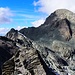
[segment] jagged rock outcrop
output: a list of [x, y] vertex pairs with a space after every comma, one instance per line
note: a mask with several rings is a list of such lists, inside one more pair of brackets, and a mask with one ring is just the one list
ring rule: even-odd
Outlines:
[[[72, 63], [74, 63], [74, 56], [74, 52], [75, 50], [68, 44], [64, 42], [59, 41], [57, 40], [53, 41], [52, 46], [52, 50], [47, 48], [48, 47], [43, 47], [37, 44], [36, 42], [32, 41], [26, 37], [22, 34], [17, 31], [17, 34], [16, 31], [16, 30], [13, 29], [13, 32], [11, 28], [10, 32], [7, 33], [6, 37], [10, 38], [11, 36], [11, 38], [14, 37], [14, 38], [12, 39], [16, 39], [13, 41], [16, 41], [16, 45], [20, 48], [20, 50], [18, 54], [18, 55], [17, 59], [15, 56], [14, 58], [15, 60], [14, 60], [15, 65], [18, 65], [16, 66], [14, 67], [17, 69], [19, 69], [14, 72], [12, 73], [17, 74], [18, 74], [18, 70], [19, 72], [20, 73], [25, 74], [29, 73], [27, 74], [29, 75], [31, 74], [30, 70], [31, 70], [33, 66], [33, 69], [34, 75], [37, 75], [36, 73], [37, 73], [37, 71], [35, 72], [34, 68], [34, 65], [33, 64], [35, 64], [36, 62], [34, 63], [32, 64], [33, 63], [31, 62], [37, 61], [39, 63], [40, 60], [41, 65], [40, 66], [42, 65], [44, 67], [40, 67], [40, 70], [42, 69], [42, 71], [40, 72], [44, 72], [43, 73], [48, 75], [52, 74], [52, 75], [56, 74], [65, 75], [69, 74], [73, 75], [74, 71], [71, 69], [74, 69], [74, 64], [73, 65], [72, 67]], [[10, 33], [12, 33], [14, 34], [18, 36], [15, 37]], [[28, 65], [27, 62], [23, 63], [23, 60], [28, 61]], [[34, 60], [32, 59], [37, 59], [35, 58], [38, 57], [39, 61], [38, 60]], [[24, 57], [22, 59], [22, 57], [24, 53]], [[18, 63], [18, 64], [15, 62], [16, 61], [18, 61]], [[40, 73], [39, 73], [37, 74], [40, 75], [42, 74]], [[35, 66], [37, 66], [40, 64], [37, 64]], [[22, 41], [22, 45], [21, 43], [20, 41]], [[23, 72], [21, 71], [23, 68]], [[19, 42], [17, 41], [18, 39], [19, 41]], [[28, 58], [25, 57], [28, 56]], [[40, 56], [41, 59], [39, 59]], [[26, 66], [26, 67], [24, 66], [25, 64]], [[19, 63], [20, 62], [21, 60], [21, 63]], [[36, 68], [37, 69], [38, 71], [38, 68]], [[27, 51], [27, 55], [26, 53]], [[37, 52], [37, 56], [36, 55]], [[73, 62], [70, 62], [71, 61]], [[31, 67], [30, 65], [31, 64]], [[20, 65], [22, 66], [19, 66]]]
[[[40, 51], [41, 55], [45, 62], [47, 62], [48, 65], [49, 63], [48, 67], [50, 65], [51, 68], [59, 74], [62, 75], [74, 75], [75, 71], [74, 68], [75, 66], [74, 61], [75, 63], [74, 57], [75, 59], [75, 45], [74, 47], [75, 43], [75, 13], [72, 12], [68, 10], [64, 9], [61, 9], [57, 10], [50, 15], [42, 25], [36, 28], [34, 27], [25, 28], [20, 30], [20, 32], [26, 36], [33, 41], [34, 42], [32, 42], [35, 48]], [[60, 62], [64, 62], [68, 65], [63, 65], [57, 61], [59, 59]], [[47, 48], [47, 52], [46, 50], [45, 48]], [[54, 53], [51, 52], [53, 51]]]
[[66, 44], [66, 46], [63, 42], [57, 41], [54, 42], [55, 46], [54, 44], [53, 47], [54, 45], [53, 50], [49, 49], [46, 47], [42, 47], [39, 45], [33, 42], [33, 46], [40, 52], [40, 54], [42, 57], [44, 61], [47, 65], [50, 69], [51, 68], [54, 73], [56, 73], [56, 75], [70, 75], [68, 74], [74, 75], [75, 71], [74, 70], [74, 64], [75, 66], [74, 62], [75, 62], [74, 58], [75, 54], [75, 50], [70, 47], [70, 46]]
[[[26, 75], [55, 75], [55, 73], [53, 73], [51, 69], [49, 69], [47, 65], [42, 58], [39, 52], [38, 50], [37, 52], [37, 49], [33, 47], [32, 41], [26, 37], [22, 34], [17, 31], [17, 34], [16, 31], [17, 30], [11, 29], [10, 32], [7, 33], [6, 37], [10, 38], [10, 36], [12, 40], [16, 42], [16, 44], [19, 48], [16, 54], [10, 59], [3, 64], [2, 71], [2, 75], [11, 75], [9, 74], [13, 75], [17, 75], [19, 74]], [[17, 41], [18, 39], [19, 41], [20, 42]]]
[[[4, 63], [3, 67], [2, 68], [2, 75], [20, 75], [18, 74], [27, 75], [46, 75], [46, 73], [43, 67], [43, 66], [40, 61], [37, 54], [36, 50], [33, 48], [28, 49], [26, 48], [21, 48], [16, 55], [13, 56], [15, 57], [11, 57], [13, 58]], [[39, 67], [40, 67], [40, 68], [39, 69]]]
[[[18, 47], [17, 47], [15, 42], [5, 37], [1, 36], [0, 37], [0, 70], [1, 68], [1, 67], [5, 61], [9, 60], [15, 53], [18, 49]], [[1, 69], [0, 71], [0, 75], [1, 75]]]
[[25, 46], [23, 47], [28, 46], [32, 46], [32, 43], [30, 39], [29, 39], [25, 36], [19, 32], [17, 32], [19, 31], [12, 28], [6, 35], [6, 37], [16, 42], [16, 45], [20, 47], [21, 46]]

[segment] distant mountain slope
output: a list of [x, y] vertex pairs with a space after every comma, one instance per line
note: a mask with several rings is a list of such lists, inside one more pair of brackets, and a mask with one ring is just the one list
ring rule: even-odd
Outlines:
[[73, 44], [74, 43], [75, 43], [75, 41], [73, 41], [73, 40], [75, 36], [75, 14], [72, 12], [66, 9], [61, 9], [57, 10], [54, 12], [48, 17], [47, 17], [45, 22], [43, 22], [45, 23], [40, 26], [36, 28], [34, 27], [24, 28], [19, 31], [20, 32], [32, 40], [38, 42], [40, 45], [42, 43], [43, 44], [48, 47], [50, 47], [46, 44], [52, 44], [49, 42], [53, 42], [53, 40], [66, 41], [64, 42], [71, 41], [69, 42]]

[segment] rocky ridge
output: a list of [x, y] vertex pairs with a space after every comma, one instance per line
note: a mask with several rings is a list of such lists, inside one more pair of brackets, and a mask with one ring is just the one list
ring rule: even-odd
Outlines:
[[3, 63], [11, 58], [15, 53], [16, 51], [17, 53], [18, 47], [16, 45], [16, 43], [10, 39], [6, 38], [7, 37], [0, 36], [0, 75], [1, 75], [1, 67]]
[[56, 74], [54, 73], [49, 69], [44, 61], [41, 56], [39, 52], [36, 48], [34, 48], [32, 43], [30, 39], [29, 39], [19, 32], [13, 29], [11, 29], [10, 32], [8, 32], [6, 36], [7, 38], [11, 38], [12, 40], [16, 42], [16, 46], [20, 47], [19, 48], [17, 52], [16, 51], [16, 55], [15, 53], [14, 56], [3, 64], [2, 69], [2, 75], [20, 75], [18, 74], [27, 75], [51, 75], [49, 74], [54, 75]]
[[[66, 74], [70, 75], [68, 74], [74, 75], [75, 71], [74, 72], [75, 63], [74, 65], [75, 59], [74, 61], [75, 55], [75, 45], [74, 47], [75, 41], [75, 13], [72, 12], [68, 10], [64, 9], [59, 9], [55, 11], [47, 18], [46, 17], [46, 21], [40, 26], [36, 28], [33, 28], [35, 27], [21, 29], [20, 32], [32, 40], [33, 40], [34, 47], [38, 48], [36, 49], [40, 51], [41, 50], [42, 52], [40, 53], [44, 53], [45, 56], [46, 52], [47, 51], [43, 48], [47, 48], [47, 50], [50, 50], [46, 53], [48, 53], [44, 60], [45, 60], [47, 59], [47, 60], [49, 64], [50, 65], [51, 65], [51, 61], [52, 63], [53, 64], [54, 61], [54, 66], [52, 65], [51, 68], [52, 68], [61, 75], [68, 75]], [[61, 68], [59, 71], [59, 69], [57, 65], [58, 64], [59, 66], [58, 60], [57, 62], [57, 57], [62, 58], [62, 60], [66, 61], [67, 65], [61, 66], [61, 65], [60, 63]], [[52, 56], [52, 52], [50, 54], [50, 51], [52, 51], [54, 52]], [[65, 71], [60, 71], [62, 68]], [[47, 56], [48, 58], [46, 58]], [[53, 56], [54, 55], [56, 56]], [[53, 59], [54, 57], [54, 60]], [[52, 58], [52, 61], [51, 60]]]
[[[64, 9], [60, 9], [58, 10], [57, 10], [50, 15], [42, 25], [36, 28], [34, 27], [25, 28], [18, 31], [14, 29], [12, 29], [7, 33], [5, 37], [1, 37], [0, 39], [1, 43], [0, 44], [1, 50], [0, 52], [4, 51], [6, 52], [6, 56], [5, 57], [0, 55], [3, 58], [0, 58], [1, 62], [0, 62], [2, 73], [2, 75], [74, 75], [75, 73], [75, 40], [75, 14], [68, 10]], [[8, 58], [5, 58], [6, 57]]]

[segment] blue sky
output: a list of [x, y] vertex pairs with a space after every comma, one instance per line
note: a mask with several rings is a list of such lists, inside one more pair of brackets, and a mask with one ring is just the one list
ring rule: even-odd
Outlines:
[[18, 30], [24, 27], [30, 27], [32, 26], [37, 27], [43, 23], [44, 23], [45, 20], [47, 16], [48, 16], [53, 12], [58, 9], [64, 8], [62, 9], [68, 9], [74, 12], [75, 12], [75, 0], [61, 0], [63, 1], [59, 0], [0, 0], [0, 35], [4, 35], [12, 28], [18, 29]]
[[[34, 26], [34, 23], [36, 21], [40, 20], [40, 18], [42, 22], [44, 18], [45, 20], [45, 18], [47, 14], [43, 14], [43, 13], [37, 11], [36, 8], [38, 8], [34, 6], [34, 0], [0, 0], [0, 13], [2, 13], [0, 16], [1, 16], [0, 25], [0, 33], [1, 31], [0, 35], [4, 35], [6, 30], [6, 33], [8, 31], [12, 28], [18, 29], [18, 30], [24, 27], [29, 27]], [[37, 26], [38, 25], [35, 26], [36, 28]]]

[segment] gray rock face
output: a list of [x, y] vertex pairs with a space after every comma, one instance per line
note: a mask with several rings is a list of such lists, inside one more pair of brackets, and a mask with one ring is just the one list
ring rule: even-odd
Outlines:
[[75, 63], [74, 65], [75, 59], [74, 61], [73, 57], [75, 54], [74, 55], [75, 50], [73, 49], [68, 45], [63, 42], [58, 41], [54, 41], [54, 43], [52, 45], [53, 49], [52, 47], [52, 50], [45, 47], [42, 47], [33, 42], [34, 47], [40, 52], [40, 54], [44, 61], [47, 65], [50, 69], [51, 68], [54, 73], [56, 73], [56, 75], [70, 75], [68, 74], [73, 75], [74, 75], [75, 71], [74, 70], [75, 65], [74, 67]]
[[[2, 68], [2, 75], [20, 75], [18, 74], [25, 75], [46, 75], [46, 73], [44, 69], [43, 70], [43, 66], [42, 66], [37, 54], [36, 50], [33, 49], [35, 48], [26, 49], [28, 48], [21, 48], [21, 50], [20, 48], [18, 52], [15, 56], [14, 54], [14, 58], [13, 56], [11, 59], [4, 63], [3, 67]], [[19, 55], [18, 56], [18, 54], [19, 54]], [[39, 67], [40, 67], [40, 68], [39, 69]]]
[[58, 9], [60, 10], [56, 10], [55, 13], [60, 19], [64, 19], [65, 18], [69, 20], [70, 22], [75, 23], [75, 13], [72, 12], [66, 9]]
[[[16, 30], [13, 29], [13, 32], [11, 28], [10, 32], [7, 33], [6, 37], [10, 38], [10, 36], [12, 40], [17, 42], [16, 43], [16, 44], [19, 48], [17, 52], [16, 51], [16, 55], [15, 53], [14, 56], [3, 64], [2, 71], [2, 75], [11, 75], [9, 74], [14, 75], [18, 75], [20, 74], [25, 75], [54, 75], [56, 74], [52, 72], [51, 69], [49, 69], [47, 65], [42, 58], [39, 51], [37, 51], [37, 49], [33, 47], [33, 45], [30, 39], [29, 39], [22, 34], [17, 31], [17, 32], [16, 34]], [[14, 37], [13, 34], [16, 35], [18, 35]], [[19, 41], [20, 42], [17, 41], [18, 39]], [[21, 43], [22, 40], [22, 45]], [[13, 36], [13, 40], [12, 38]]]
[[42, 43], [46, 44], [47, 47], [47, 44], [51, 44], [49, 43], [56, 39], [57, 40], [65, 41], [70, 40], [73, 36], [74, 38], [74, 32], [75, 24], [74, 26], [75, 22], [75, 14], [68, 10], [64, 9], [60, 9], [58, 10], [57, 10], [51, 14], [48, 18], [47, 17], [45, 22], [43, 22], [45, 23], [40, 26], [36, 28], [33, 27], [21, 29], [20, 32], [32, 40], [34, 40], [35, 41], [44, 44]]
[[5, 61], [9, 60], [15, 53], [18, 49], [18, 48], [15, 43], [15, 42], [5, 37], [1, 36], [0, 37], [0, 75], [1, 75], [1, 67]]
[[25, 35], [32, 40], [34, 41], [32, 42], [34, 47], [39, 51], [40, 51], [40, 54], [45, 62], [48, 66], [49, 67], [53, 69], [54, 71], [55, 72], [61, 75], [74, 75], [75, 71], [74, 69], [75, 67], [75, 63], [74, 65], [75, 59], [74, 61], [75, 55], [75, 45], [74, 47], [75, 43], [75, 13], [72, 12], [68, 10], [64, 9], [61, 9], [57, 10], [50, 15], [42, 25], [36, 28], [33, 28], [35, 27], [21, 29], [20, 32]]

